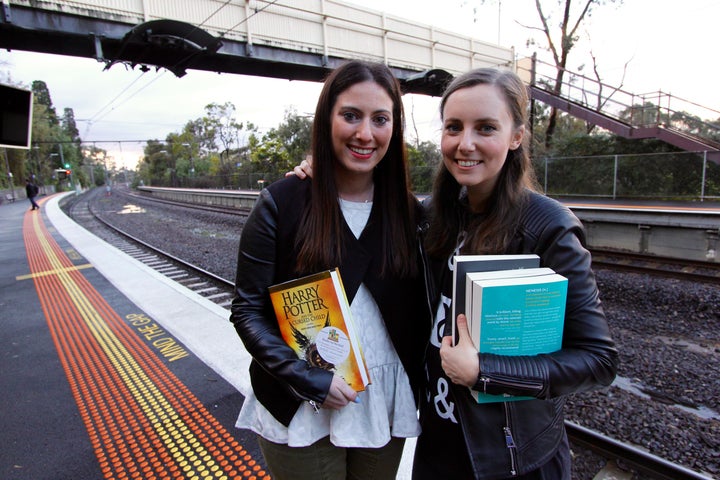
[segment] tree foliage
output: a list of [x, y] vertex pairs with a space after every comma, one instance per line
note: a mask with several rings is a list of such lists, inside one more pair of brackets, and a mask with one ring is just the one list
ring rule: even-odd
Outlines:
[[[720, 195], [720, 166], [712, 161], [704, 164], [702, 156], [689, 154], [658, 140], [628, 140], [599, 129], [589, 132], [584, 122], [566, 114], [556, 113], [551, 145], [542, 141], [547, 136], [552, 110], [545, 104], [536, 104], [533, 113], [531, 151], [540, 180], [552, 194], [576, 193], [598, 195], [694, 196], [701, 187], [698, 178], [704, 178], [705, 195]], [[207, 104], [203, 116], [186, 122], [181, 131], [169, 133], [165, 138], [148, 141], [136, 174], [146, 184], [224, 188], [256, 188], [279, 178], [303, 160], [310, 150], [312, 120], [289, 108], [280, 124], [262, 134], [252, 122], [237, 119], [237, 110], [231, 102]], [[29, 150], [8, 149], [8, 160], [18, 186], [24, 177], [34, 175], [40, 184], [56, 183], [59, 189], [70, 187], [69, 182], [52, 177], [57, 169], [69, 163], [75, 181], [87, 185], [100, 185], [106, 181], [106, 171], [113, 170], [112, 162], [106, 151], [91, 144], [82, 144], [72, 108], [65, 108], [58, 118], [47, 84], [37, 80], [33, 85], [33, 148]], [[705, 120], [685, 112], [670, 112], [649, 102], [629, 106], [619, 117], [631, 124], [660, 124], [718, 140], [720, 119]], [[412, 188], [417, 193], [430, 192], [433, 174], [442, 158], [438, 146], [430, 141], [416, 139], [407, 145]], [[573, 47], [572, 28], [568, 28], [564, 48]], [[663, 153], [663, 157], [649, 157], [649, 153]], [[569, 5], [571, 0], [561, 0], [558, 5]], [[582, 6], [602, 3], [587, 0]]]
[[32, 178], [40, 186], [55, 184], [59, 190], [71, 187], [70, 182], [62, 181], [55, 171], [66, 166], [73, 172], [72, 181], [87, 183], [87, 175], [79, 168], [82, 164], [81, 141], [77, 130], [72, 109], [66, 107], [62, 117], [58, 117], [45, 81], [37, 80], [32, 83], [33, 105], [31, 132], [32, 144], [30, 150], [14, 149], [7, 149], [8, 164], [11, 175], [3, 176], [5, 187], [16, 187], [23, 184], [25, 178]]
[[423, 141], [415, 145], [411, 144], [407, 144], [408, 156], [408, 160], [410, 171], [411, 189], [417, 193], [429, 193], [432, 189], [432, 181], [435, 170], [442, 161], [442, 155], [437, 144], [429, 141]]
[[[541, 0], [535, 0], [535, 7], [541, 27], [530, 27], [528, 28], [541, 31], [547, 43], [546, 48], [551, 54], [556, 70], [556, 75], [551, 90], [555, 95], [560, 95], [567, 69], [569, 56], [573, 48], [577, 43], [580, 37], [578, 32], [585, 19], [591, 16], [595, 7], [606, 4], [621, 4], [623, 0], [560, 0], [556, 3], [552, 2], [541, 2]], [[545, 130], [545, 145], [550, 147], [557, 125], [559, 112], [555, 107], [551, 107]], [[554, 4], [558, 8], [552, 8]]]
[[251, 144], [250, 160], [256, 170], [268, 173], [272, 176], [280, 176], [297, 165], [310, 153], [312, 121], [306, 116], [300, 116], [293, 108], [285, 111], [284, 121], [278, 127], [270, 129], [262, 138], [254, 137]]

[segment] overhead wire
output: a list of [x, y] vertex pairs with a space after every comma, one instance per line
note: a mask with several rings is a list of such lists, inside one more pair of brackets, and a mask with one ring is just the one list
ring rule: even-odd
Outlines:
[[[109, 110], [105, 111], [107, 109], [139, 80], [143, 77], [146, 72], [144, 70], [141, 74], [96, 113], [86, 121], [88, 122], [85, 134], [86, 136], [93, 123], [99, 120], [116, 109], [117, 108], [128, 101], [160, 78], [167, 72], [164, 71], [142, 87], [137, 90], [131, 95], [123, 100], [123, 102], [114, 106]], [[226, 0], [226, 1], [198, 25], [195, 26], [195, 29], [199, 28], [229, 4], [233, 0]], [[189, 35], [194, 30], [192, 30], [187, 34]]]
[[[234, 25], [219, 34], [219, 38], [223, 38], [230, 32], [231, 32], [254, 16], [262, 12], [271, 6], [277, 3], [278, 0], [272, 0], [260, 9], [256, 9], [253, 13]], [[227, 0], [224, 4], [219, 7], [204, 20], [187, 33], [183, 38], [186, 39], [191, 33], [200, 28], [229, 4], [230, 4], [231, 0]], [[182, 59], [173, 66], [176, 67], [182, 63], [186, 59]], [[192, 54], [187, 56], [186, 58], [192, 57]]]
[[[141, 79], [145, 72], [143, 72], [123, 89], [112, 99], [106, 104], [101, 108], [93, 115], [86, 120], [88, 123], [85, 132], [84, 136], [87, 136], [89, 130], [98, 117], [119, 98], [138, 81]], [[112, 111], [116, 107], [112, 107], [114, 108], [107, 112], [106, 114]]]
[[[145, 75], [145, 71], [120, 92], [116, 96], [89, 118], [84, 136], [87, 136], [93, 123], [100, 120], [127, 102], [139, 93], [151, 85], [165, 74], [170, 69], [166, 69], [160, 74], [117, 104], [112, 106], [117, 100]], [[221, 39], [231, 32], [254, 16], [257, 15], [278, 2], [278, 0], [271, 0], [261, 8], [256, 10], [250, 15], [219, 34]], [[216, 15], [230, 4], [232, 0], [226, 0], [224, 3], [186, 34], [184, 38], [187, 38], [192, 32], [206, 24], [210, 19]], [[184, 61], [184, 59], [176, 63], [173, 67], [176, 67]]]
[[264, 10], [277, 3], [278, 0], [273, 0], [269, 2], [264, 7], [254, 10], [256, 11], [244, 19], [234, 25], [225, 31], [220, 33], [220, 37], [223, 37], [236, 28], [246, 22], [251, 18], [256, 15], [264, 11]]
[[161, 74], [155, 77], [145, 84], [136, 90], [128, 97], [124, 98], [122, 102], [114, 106], [108, 110], [106, 110], [111, 105], [137, 82], [144, 76], [146, 72], [143, 72], [117, 95], [94, 115], [87, 120], [88, 123], [84, 135], [86, 138], [92, 125], [92, 124], [100, 120], [112, 112], [117, 108], [126, 103], [135, 96], [161, 78], [167, 71], [163, 71]]

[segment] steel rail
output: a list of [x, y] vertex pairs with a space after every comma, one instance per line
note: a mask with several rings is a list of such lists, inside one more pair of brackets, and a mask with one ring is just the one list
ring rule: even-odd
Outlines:
[[601, 249], [590, 249], [593, 259], [593, 266], [596, 267], [636, 273], [643, 273], [702, 283], [720, 284], [720, 264], [711, 262], [704, 262], [666, 257], [662, 257]]
[[711, 478], [681, 465], [676, 464], [626, 443], [621, 442], [574, 423], [566, 420], [565, 425], [570, 442], [582, 446], [608, 459], [616, 459], [628, 464], [638, 471], [651, 476], [659, 480], [714, 480]]
[[[617, 460], [628, 465], [632, 469], [659, 480], [713, 480], [713, 478], [652, 454], [630, 444], [619, 441], [565, 419], [565, 426], [569, 440], [572, 444], [583, 447], [608, 460]], [[231, 288], [235, 287], [234, 283], [173, 255], [142, 240], [137, 237], [114, 226], [97, 215], [88, 203], [88, 209], [95, 219], [111, 230], [122, 236], [201, 274], [206, 275], [216, 281]], [[185, 203], [154, 199], [140, 196], [141, 199], [188, 208], [196, 208], [205, 209], [200, 206]], [[623, 252], [601, 252], [623, 257]], [[632, 266], [617, 264], [620, 268], [634, 269]], [[649, 257], [655, 261], [662, 260], [674, 260]], [[615, 263], [608, 263], [607, 267], [612, 267]]]

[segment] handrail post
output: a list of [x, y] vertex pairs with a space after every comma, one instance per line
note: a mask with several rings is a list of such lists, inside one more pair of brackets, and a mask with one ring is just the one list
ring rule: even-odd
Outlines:
[[618, 161], [618, 156], [616, 153], [614, 156], [614, 165], [613, 186], [613, 192], [612, 196], [613, 200], [616, 200], [617, 188], [617, 183]]
[[703, 152], [703, 160], [702, 177], [701, 184], [700, 201], [702, 202], [704, 201], [705, 189], [706, 176], [707, 162], [707, 154], [708, 154], [707, 150]]
[[537, 58], [537, 54], [538, 53], [534, 52], [531, 58], [531, 82], [530, 84], [534, 86], [536, 84], [536, 80]]

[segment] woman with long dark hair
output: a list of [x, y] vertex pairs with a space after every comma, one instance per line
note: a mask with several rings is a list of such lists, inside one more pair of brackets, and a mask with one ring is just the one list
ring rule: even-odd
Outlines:
[[[615, 377], [618, 357], [600, 301], [581, 222], [562, 204], [537, 192], [527, 147], [528, 96], [526, 87], [513, 71], [477, 68], [452, 80], [441, 100], [442, 135], [441, 139], [442, 163], [436, 177], [431, 199], [430, 224], [426, 245], [441, 296], [427, 354], [428, 389], [420, 406], [422, 432], [416, 446], [413, 476], [415, 480], [443, 478], [478, 479], [570, 480], [570, 451], [562, 417], [566, 395], [609, 385]], [[546, 354], [522, 356], [507, 356], [478, 352], [469, 335], [465, 315], [452, 319], [452, 256], [460, 254], [538, 254], [541, 267], [549, 267], [569, 280], [561, 350]], [[490, 394], [532, 397], [532, 399], [478, 404], [469, 389]], [[455, 321], [460, 340], [454, 345], [450, 326]]]
[[[236, 426], [255, 432], [273, 478], [395, 478], [405, 439], [420, 434], [416, 408], [422, 377], [422, 358], [430, 329], [431, 318], [421, 260], [423, 255], [418, 227], [424, 218], [422, 209], [410, 192], [403, 130], [404, 122], [400, 88], [390, 69], [381, 64], [351, 61], [334, 70], [324, 83], [313, 122], [312, 151], [313, 181], [290, 177], [274, 183], [264, 189], [244, 227], [241, 238], [231, 319], [252, 358], [250, 369], [253, 391], [245, 400]], [[266, 289], [271, 285], [339, 266], [372, 381], [362, 393], [354, 392], [337, 373], [308, 365], [282, 340]]]

